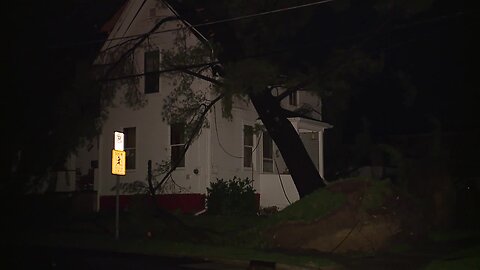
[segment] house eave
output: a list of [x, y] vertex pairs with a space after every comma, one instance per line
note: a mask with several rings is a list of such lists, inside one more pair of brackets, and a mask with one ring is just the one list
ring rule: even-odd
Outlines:
[[294, 118], [289, 118], [289, 121], [295, 126], [296, 126], [299, 131], [308, 131], [321, 132], [325, 130], [326, 129], [333, 128], [333, 125], [330, 124], [319, 120], [315, 120], [298, 117], [292, 117]]

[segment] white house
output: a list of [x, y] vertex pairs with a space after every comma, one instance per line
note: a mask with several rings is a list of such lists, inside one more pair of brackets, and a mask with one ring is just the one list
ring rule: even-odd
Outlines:
[[[218, 178], [229, 179], [236, 177], [253, 179], [253, 185], [260, 197], [260, 207], [276, 206], [282, 208], [299, 198], [296, 189], [279, 152], [268, 135], [256, 134], [249, 132], [259, 120], [256, 111], [250, 103], [236, 100], [232, 109], [233, 121], [222, 118], [220, 103], [216, 105], [207, 116], [210, 126], [203, 129], [200, 136], [194, 141], [181, 164], [172, 175], [159, 198], [159, 202], [171, 208], [179, 208], [187, 212], [195, 212], [203, 209], [205, 196], [209, 184]], [[121, 176], [121, 182], [146, 181], [148, 160], [152, 161], [153, 166], [178, 154], [185, 142], [181, 126], [170, 125], [163, 121], [161, 111], [164, 100], [173, 90], [172, 80], [160, 74], [149, 75], [139, 77], [138, 86], [145, 98], [147, 104], [139, 109], [130, 108], [122, 102], [124, 89], [118, 89], [113, 104], [108, 110], [108, 118], [103, 124], [101, 133], [94, 142], [82, 149], [67, 163], [69, 171], [59, 173], [57, 184], [59, 190], [71, 190], [79, 187], [71, 184], [72, 171], [76, 171], [87, 184], [89, 178], [93, 185], [86, 187], [97, 191], [96, 210], [112, 207], [114, 203], [115, 176], [111, 175], [111, 153], [113, 146], [113, 135], [115, 131], [125, 132], [125, 149], [127, 153], [127, 167], [126, 176]], [[156, 0], [130, 0], [124, 6], [118, 16], [102, 49], [105, 50], [124, 41], [126, 37], [133, 37], [148, 32], [160, 19], [174, 15], [169, 9], [159, 6]], [[178, 21], [171, 21], [164, 24], [141, 45], [134, 51], [134, 61], [138, 71], [143, 72], [158, 69], [162, 56], [162, 50], [168, 50], [172, 48], [176, 31], [182, 24]], [[323, 177], [323, 132], [329, 125], [321, 121], [321, 113], [314, 115], [319, 121], [297, 118], [289, 119], [299, 133], [312, 159]], [[317, 112], [321, 112], [321, 103], [319, 98], [307, 92], [298, 92], [283, 101], [282, 106], [291, 109], [299, 108], [307, 104]], [[208, 82], [197, 80], [194, 85], [200, 91], [207, 88]], [[121, 194], [121, 203], [125, 206], [131, 194]], [[193, 34], [190, 42], [199, 42]], [[97, 64], [101, 64], [103, 59], [99, 58]], [[66, 185], [69, 178], [71, 185]]]

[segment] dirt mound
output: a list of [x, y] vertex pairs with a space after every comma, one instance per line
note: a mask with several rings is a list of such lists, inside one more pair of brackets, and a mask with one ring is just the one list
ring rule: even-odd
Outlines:
[[371, 181], [370, 180], [344, 180], [327, 187], [330, 191], [343, 194], [346, 198], [345, 203], [339, 208], [313, 221], [290, 221], [282, 223], [271, 230], [268, 235], [271, 244], [275, 247], [285, 249], [296, 249], [313, 250], [323, 252], [346, 252], [353, 251], [370, 252], [379, 250], [388, 245], [390, 241], [404, 229], [401, 215], [401, 205], [399, 196], [393, 193], [389, 181]]

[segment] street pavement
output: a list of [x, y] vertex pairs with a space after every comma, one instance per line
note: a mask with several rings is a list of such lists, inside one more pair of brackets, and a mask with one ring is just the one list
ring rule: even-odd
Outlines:
[[205, 259], [187, 258], [179, 258], [159, 256], [119, 253], [104, 251], [58, 248], [30, 247], [23, 247], [19, 248], [12, 248], [10, 254], [5, 262], [8, 268], [0, 267], [3, 269], [65, 269], [74, 270], [97, 269], [134, 270], [135, 269], [148, 270], [153, 269], [157, 270], [161, 269], [170, 270], [190, 269], [217, 270], [221, 269], [230, 270], [246, 269], [249, 266], [241, 263], [223, 262], [213, 262]]

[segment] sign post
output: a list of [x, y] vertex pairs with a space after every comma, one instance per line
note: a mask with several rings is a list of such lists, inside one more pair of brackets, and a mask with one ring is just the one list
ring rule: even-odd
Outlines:
[[124, 134], [120, 132], [114, 132], [114, 148], [112, 151], [112, 174], [116, 176], [116, 194], [115, 217], [115, 239], [119, 240], [119, 200], [120, 180], [120, 176], [126, 175], [126, 153], [124, 150]]

